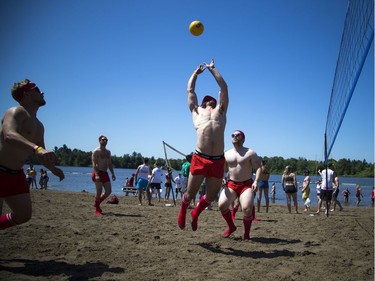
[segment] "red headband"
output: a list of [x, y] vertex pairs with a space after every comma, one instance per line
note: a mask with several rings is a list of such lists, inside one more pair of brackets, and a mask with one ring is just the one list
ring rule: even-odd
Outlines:
[[103, 140], [103, 138], [107, 139], [108, 138], [102, 135], [99, 137], [99, 140], [100, 142], [102, 138]]
[[240, 133], [242, 136], [244, 142], [245, 140], [245, 134], [240, 130], [234, 130]]
[[23, 96], [24, 93], [36, 87], [36, 84], [32, 82], [29, 82], [29, 83], [21, 87], [16, 93], [16, 94], [13, 95], [13, 98], [18, 102], [22, 100]]
[[212, 101], [214, 101], [216, 105], [217, 103], [216, 99], [211, 96], [207, 95], [203, 98], [201, 105], [201, 107], [205, 106], [207, 102]]

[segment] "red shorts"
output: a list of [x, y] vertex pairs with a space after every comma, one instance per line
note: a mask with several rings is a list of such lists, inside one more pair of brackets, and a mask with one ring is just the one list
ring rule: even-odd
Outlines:
[[228, 181], [227, 186], [229, 188], [235, 191], [238, 197], [246, 190], [251, 187], [253, 183], [253, 179], [249, 179], [249, 180], [242, 182], [237, 182], [230, 180]]
[[[110, 179], [108, 173], [105, 171], [101, 171], [97, 172], [97, 173], [99, 177], [99, 182], [105, 183], [110, 181]], [[96, 179], [95, 178], [96, 174], [95, 176], [95, 171], [92, 171], [92, 179], [95, 183]]]
[[[225, 160], [224, 156], [215, 157], [215, 159], [207, 159], [211, 156], [201, 156], [204, 154], [199, 153], [200, 155], [196, 153], [194, 153], [192, 157], [190, 169], [191, 174], [194, 175], [203, 175], [206, 177], [208, 177], [223, 178], [224, 174], [224, 168]], [[216, 159], [216, 158], [220, 158], [221, 159]]]
[[5, 167], [1, 167], [3, 168], [0, 171], [0, 198], [12, 196], [20, 194], [30, 193], [25, 174], [23, 170], [15, 171], [14, 170], [4, 171]]

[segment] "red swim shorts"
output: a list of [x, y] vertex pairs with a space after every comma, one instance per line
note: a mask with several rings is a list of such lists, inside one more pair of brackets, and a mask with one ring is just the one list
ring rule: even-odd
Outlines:
[[[30, 192], [29, 187], [27, 183], [25, 174], [23, 170], [16, 171], [12, 170], [8, 170], [7, 168], [3, 167], [0, 171], [0, 198], [2, 198], [16, 195], [21, 194], [29, 193]], [[4, 171], [4, 169], [7, 169], [8, 171]]]
[[224, 168], [225, 160], [223, 156], [221, 159], [207, 159], [211, 156], [205, 156], [207, 157], [202, 156], [203, 154], [198, 155], [197, 153], [194, 153], [192, 157], [190, 169], [191, 174], [194, 175], [203, 175], [206, 177], [208, 177], [223, 178], [224, 174]]
[[[108, 173], [105, 171], [99, 171], [98, 174], [99, 178], [99, 182], [105, 183], [110, 181], [110, 179]], [[92, 179], [95, 183], [96, 180], [95, 179], [95, 171], [92, 171]]]
[[237, 182], [230, 180], [228, 181], [227, 186], [229, 188], [235, 191], [238, 197], [246, 190], [251, 187], [253, 183], [253, 179], [249, 179], [249, 180], [242, 182]]

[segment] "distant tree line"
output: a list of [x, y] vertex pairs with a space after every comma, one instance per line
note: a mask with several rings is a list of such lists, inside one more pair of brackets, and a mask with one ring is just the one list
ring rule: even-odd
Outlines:
[[[306, 170], [310, 170], [310, 175], [317, 175], [319, 170], [324, 170], [324, 163], [318, 161], [308, 160], [304, 158], [287, 158], [277, 157], [259, 157], [263, 160], [266, 160], [272, 174], [282, 174], [287, 165], [292, 166], [295, 172], [300, 175]], [[337, 161], [332, 159], [331, 160], [338, 175], [342, 176], [361, 177], [374, 177], [374, 164], [364, 161], [345, 159], [345, 158]], [[55, 147], [54, 152], [58, 155], [59, 161], [58, 166], [66, 166], [89, 167], [92, 165], [91, 160], [91, 152], [87, 152], [77, 149], [70, 149], [64, 144], [62, 148]], [[136, 169], [143, 161], [144, 156], [140, 153], [134, 152], [131, 154], [125, 154], [121, 156], [112, 155], [112, 164], [117, 168]], [[165, 159], [160, 158], [148, 157], [150, 159], [149, 163], [153, 166], [157, 161], [164, 167], [170, 166], [174, 169], [179, 171], [186, 159], [168, 159], [169, 163], [166, 163]], [[28, 161], [38, 164], [34, 156], [33, 158]]]

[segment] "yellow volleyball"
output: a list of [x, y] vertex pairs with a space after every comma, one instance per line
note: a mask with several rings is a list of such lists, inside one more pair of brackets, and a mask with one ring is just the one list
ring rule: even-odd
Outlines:
[[191, 22], [189, 28], [190, 31], [194, 36], [198, 36], [202, 34], [204, 30], [204, 27], [202, 23], [198, 20]]

